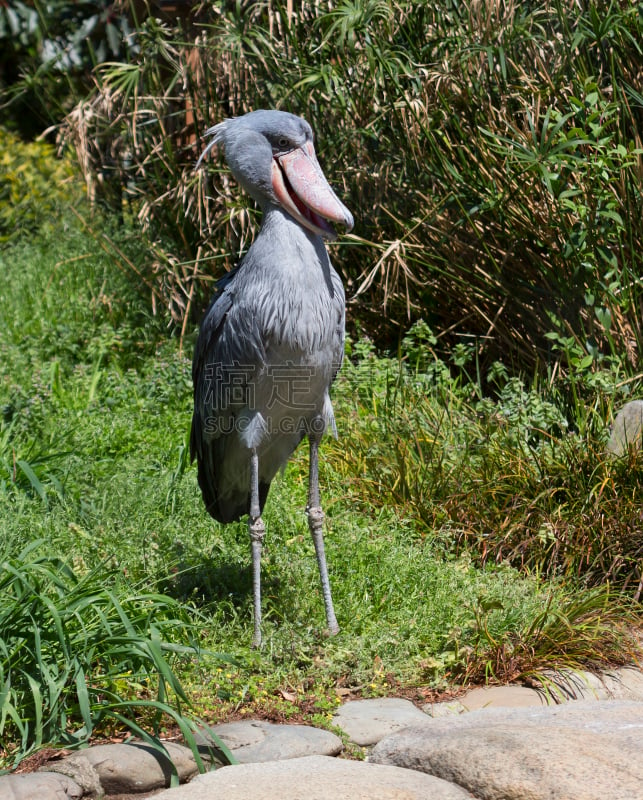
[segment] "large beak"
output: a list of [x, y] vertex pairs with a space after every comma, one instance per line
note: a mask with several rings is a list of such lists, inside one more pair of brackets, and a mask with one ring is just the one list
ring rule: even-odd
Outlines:
[[354, 223], [351, 213], [340, 201], [328, 183], [318, 163], [312, 142], [308, 142], [304, 146], [273, 158], [272, 165], [272, 187], [279, 202], [286, 211], [309, 230], [330, 240], [336, 239], [336, 233], [330, 222], [340, 223], [350, 232]]

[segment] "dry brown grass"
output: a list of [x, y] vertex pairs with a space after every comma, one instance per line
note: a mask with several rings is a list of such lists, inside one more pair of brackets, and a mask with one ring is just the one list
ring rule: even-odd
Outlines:
[[640, 181], [641, 114], [637, 89], [643, 66], [638, 38], [640, 20], [631, 7], [611, 5], [610, 16], [574, 0], [544, 3], [531, 10], [518, 3], [487, 0], [453, 8], [368, 0], [295, 5], [272, 0], [225, 8], [202, 5], [177, 29], [149, 18], [142, 24], [140, 60], [126, 68], [106, 64], [97, 72], [94, 91], [66, 118], [60, 140], [74, 147], [92, 194], [120, 212], [129, 203], [151, 242], [148, 271], [154, 283], [154, 304], [166, 307], [183, 331], [195, 306], [200, 307], [213, 277], [230, 268], [256, 229], [257, 218], [222, 169], [193, 173], [203, 130], [224, 117], [267, 106], [290, 109], [314, 121], [323, 165], [357, 217], [356, 234], [342, 243], [339, 258], [349, 291], [351, 320], [387, 343], [422, 315], [448, 345], [464, 334], [477, 338], [483, 357], [509, 356], [518, 367], [568, 357], [564, 346], [555, 354], [546, 335], [554, 330], [583, 350], [589, 338], [603, 354], [621, 352], [636, 360], [641, 333], [638, 263], [643, 238]]

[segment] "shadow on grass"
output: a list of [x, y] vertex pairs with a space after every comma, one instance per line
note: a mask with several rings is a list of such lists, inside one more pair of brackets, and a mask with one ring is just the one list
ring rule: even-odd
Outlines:
[[[230, 604], [239, 611], [251, 606], [253, 601], [252, 568], [248, 552], [248, 564], [227, 559], [219, 553], [216, 557], [205, 556], [198, 562], [180, 564], [168, 578], [160, 582], [159, 589], [165, 594], [184, 602], [189, 601], [199, 608], [204, 608], [211, 604]], [[275, 576], [270, 576], [268, 569], [262, 569], [262, 594], [271, 595], [279, 592], [280, 580]]]

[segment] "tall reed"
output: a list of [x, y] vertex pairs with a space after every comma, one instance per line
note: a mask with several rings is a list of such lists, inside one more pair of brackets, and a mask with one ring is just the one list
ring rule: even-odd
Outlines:
[[257, 217], [214, 158], [208, 171], [193, 172], [204, 128], [227, 116], [266, 106], [288, 109], [312, 119], [322, 160], [330, 178], [357, 216], [356, 234], [343, 242], [338, 257], [349, 289], [351, 318], [383, 343], [394, 341], [416, 318], [425, 317], [447, 347], [464, 335], [472, 337], [482, 357], [501, 355], [517, 369], [547, 362], [568, 365], [570, 354], [637, 362], [641, 338], [641, 164], [643, 21], [633, 4], [549, 0], [541, 5], [503, 0], [399, 4], [392, 0], [354, 0], [300, 5], [273, 0], [201, 7], [175, 27], [150, 16], [140, 22], [129, 62], [98, 65], [92, 90], [67, 117], [60, 129], [61, 142], [74, 148], [92, 193], [121, 213], [131, 210], [150, 238], [150, 256], [145, 268], [152, 282], [155, 302], [166, 306], [182, 328], [212, 279], [230, 267], [256, 231]]

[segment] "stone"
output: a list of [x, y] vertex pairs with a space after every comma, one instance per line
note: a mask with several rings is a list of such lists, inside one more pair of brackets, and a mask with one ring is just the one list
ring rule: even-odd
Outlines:
[[391, 766], [384, 766], [323, 756], [310, 756], [302, 758], [224, 767], [213, 772], [199, 776], [187, 785], [158, 794], [147, 800], [212, 800], [217, 797], [229, 800], [315, 800], [425, 800], [465, 800], [471, 796], [461, 789], [447, 782], [431, 776]]
[[562, 703], [574, 700], [603, 700], [612, 699], [613, 695], [602, 677], [590, 672], [564, 669], [557, 671], [544, 670], [543, 675], [545, 679], [543, 686], [544, 690], [554, 703]]
[[603, 680], [608, 690], [613, 697], [639, 701], [643, 701], [643, 671], [634, 667], [620, 667], [603, 674]]
[[546, 689], [555, 702], [566, 702], [570, 700], [588, 700], [625, 699], [643, 701], [643, 674], [639, 669], [632, 667], [620, 667], [600, 674], [584, 671], [563, 670], [557, 671], [544, 671], [547, 680]]
[[606, 449], [609, 454], [618, 457], [626, 456], [630, 449], [636, 450], [640, 449], [643, 431], [643, 401], [635, 400], [627, 403], [617, 414], [613, 423]]
[[548, 705], [547, 698], [542, 691], [519, 685], [507, 685], [503, 686], [482, 687], [471, 690], [459, 698], [459, 702], [466, 711], [470, 711], [488, 707], [526, 707]]
[[[296, 758], [311, 755], [323, 755], [334, 756], [339, 754], [343, 748], [342, 740], [333, 733], [310, 726], [298, 725], [280, 725], [258, 720], [244, 720], [212, 726], [211, 730], [223, 741], [240, 763], [252, 763]], [[216, 747], [216, 742], [207, 736], [207, 729], [203, 729], [194, 735], [199, 746], [212, 742]]]
[[[168, 787], [172, 776], [172, 765], [167, 757], [151, 746], [143, 743], [96, 745], [69, 756], [65, 760], [85, 759], [93, 768], [98, 775], [104, 792], [110, 794], [137, 792], [146, 792]], [[199, 772], [191, 749], [175, 743], [164, 743], [181, 782], [186, 781]]]
[[599, 675], [586, 671], [563, 670], [543, 672], [545, 679], [542, 688], [532, 688], [520, 685], [514, 685], [478, 687], [467, 692], [456, 700], [443, 703], [434, 703], [423, 706], [424, 713], [434, 718], [467, 712], [484, 708], [505, 707], [510, 708], [551, 705], [567, 702], [573, 700], [592, 700], [625, 699], [643, 701], [643, 674], [639, 669], [632, 667], [615, 668]]
[[7, 775], [0, 777], [0, 800], [79, 800], [83, 795], [83, 789], [66, 775], [50, 772], [36, 772], [28, 774]]
[[334, 715], [333, 721], [348, 737], [353, 742], [361, 746], [369, 746], [375, 744], [384, 737], [397, 730], [412, 725], [420, 725], [430, 722], [430, 718], [408, 700], [397, 698], [377, 698], [352, 701], [341, 706]]
[[598, 675], [588, 672], [580, 672], [564, 671], [548, 674], [556, 683], [558, 693], [565, 699], [618, 699], [643, 700], [643, 675], [639, 670], [632, 667], [621, 667]]
[[545, 679], [542, 688], [532, 688], [515, 684], [488, 687], [478, 687], [467, 692], [456, 700], [442, 703], [430, 703], [423, 706], [423, 711], [430, 717], [437, 718], [485, 708], [505, 707], [510, 708], [550, 705], [576, 700], [594, 700], [625, 699], [643, 701], [643, 673], [635, 667], [620, 667], [598, 675], [587, 671], [564, 670], [543, 672]]
[[438, 718], [460, 714], [467, 712], [468, 708], [463, 705], [459, 700], [452, 700], [452, 701], [429, 703], [424, 705], [422, 709], [424, 713], [433, 718]]
[[481, 800], [550, 800], [553, 796], [572, 800], [630, 800], [643, 797], [643, 761], [640, 756], [640, 743], [643, 732], [643, 704], [624, 700], [582, 701], [538, 708], [486, 708], [449, 718], [429, 720], [429, 724], [406, 729], [388, 736], [376, 745], [370, 759], [373, 763], [398, 766], [423, 771], [459, 785]]
[[42, 773], [57, 773], [66, 776], [74, 781], [82, 790], [82, 797], [87, 798], [99, 798], [103, 796], [103, 791], [99, 775], [81, 751], [69, 755], [62, 759], [49, 762], [38, 770]]

